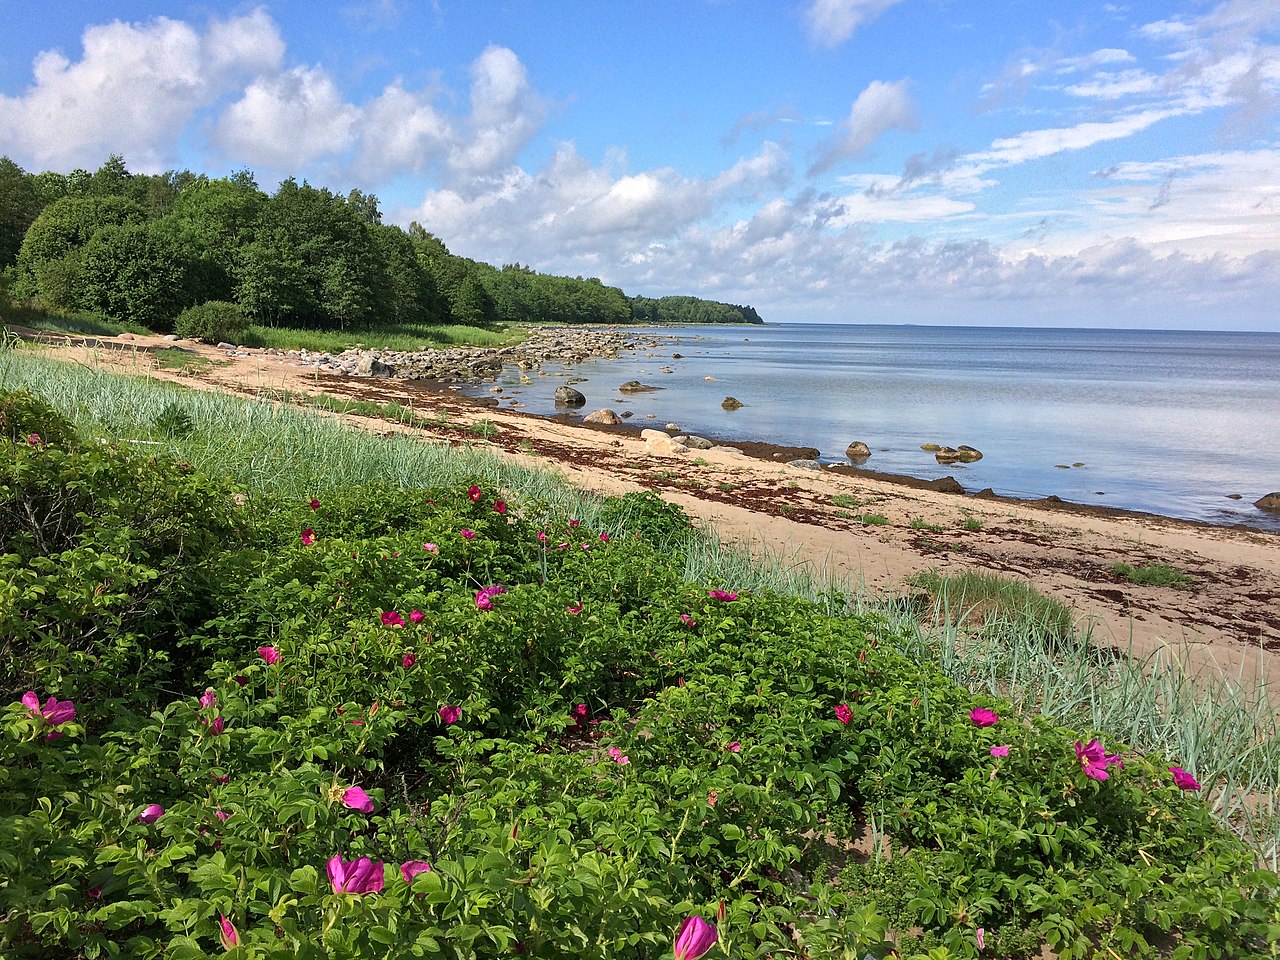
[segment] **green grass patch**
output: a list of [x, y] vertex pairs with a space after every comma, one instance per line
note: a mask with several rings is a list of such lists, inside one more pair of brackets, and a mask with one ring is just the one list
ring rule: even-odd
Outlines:
[[950, 575], [928, 570], [909, 579], [911, 584], [926, 591], [932, 599], [934, 615], [942, 622], [986, 630], [1034, 631], [1056, 641], [1067, 641], [1075, 634], [1074, 617], [1065, 605], [1038, 592], [1027, 582], [985, 572], [973, 571]]
[[0, 310], [0, 322], [56, 333], [90, 336], [113, 336], [125, 332], [141, 335], [150, 335], [154, 332], [139, 324], [128, 321], [119, 322], [106, 320], [94, 313], [85, 311], [63, 311], [25, 305], [11, 305]]
[[971, 532], [977, 532], [982, 530], [984, 525], [982, 520], [972, 517], [966, 517], [959, 523], [959, 527], [964, 530]]
[[919, 517], [914, 517], [909, 523], [909, 528], [913, 530], [923, 530], [938, 533], [942, 532], [943, 528], [941, 525], [930, 523]]
[[193, 371], [206, 370], [214, 365], [214, 361], [202, 355], [191, 353], [180, 348], [162, 348], [152, 351], [152, 355], [160, 369], [188, 372]]
[[285, 349], [302, 349], [322, 353], [338, 353], [358, 345], [371, 350], [417, 351], [421, 349], [464, 345], [481, 346], [503, 346], [520, 342], [528, 336], [526, 331], [512, 327], [492, 329], [460, 325], [418, 326], [408, 325], [344, 331], [324, 331], [278, 327], [252, 326], [245, 339], [248, 345]]
[[1144, 585], [1168, 587], [1183, 590], [1193, 589], [1196, 581], [1194, 577], [1172, 566], [1157, 564], [1135, 566], [1123, 563], [1117, 563], [1111, 567], [1111, 573], [1131, 582]]
[[888, 524], [888, 519], [883, 515], [872, 513], [865, 513], [855, 517], [856, 521], [866, 526], [882, 526]]
[[858, 497], [845, 493], [838, 493], [831, 496], [832, 502], [835, 506], [848, 509], [855, 509], [861, 506], [862, 502]]

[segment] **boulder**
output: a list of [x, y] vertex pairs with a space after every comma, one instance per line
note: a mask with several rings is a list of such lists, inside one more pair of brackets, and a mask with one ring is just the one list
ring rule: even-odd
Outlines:
[[820, 461], [808, 459], [795, 459], [787, 462], [787, 466], [817, 471], [821, 469]]
[[627, 410], [620, 415], [623, 420], [628, 419], [634, 416], [634, 411]]
[[[653, 455], [677, 455], [687, 453], [689, 448], [683, 444], [676, 442], [668, 436], [660, 433], [657, 438], [645, 438], [645, 453]], [[645, 431], [645, 433], [659, 433], [656, 431]]]
[[673, 422], [670, 422], [665, 425], [665, 430], [671, 433], [679, 433], [680, 429], [679, 425]]
[[395, 368], [383, 361], [373, 354], [362, 354], [357, 361], [352, 372], [353, 376], [368, 377], [390, 377], [395, 375]]
[[964, 487], [952, 477], [948, 476], [929, 482], [928, 489], [940, 492], [964, 494]]
[[968, 463], [982, 459], [982, 453], [974, 448], [964, 445], [957, 448], [946, 446], [941, 447], [934, 452], [935, 458], [939, 464]]
[[554, 395], [555, 404], [565, 406], [578, 407], [583, 406], [586, 401], [585, 395], [569, 386], [561, 386], [556, 389]]
[[1260, 509], [1271, 512], [1280, 512], [1280, 491], [1270, 493], [1255, 501], [1254, 505]]
[[616, 425], [621, 423], [621, 419], [617, 413], [613, 410], [608, 408], [602, 408], [587, 415], [582, 419], [584, 423], [611, 425]]
[[662, 388], [651, 385], [648, 385], [636, 380], [630, 380], [619, 386], [620, 391], [626, 393], [634, 393], [660, 390]]
[[673, 438], [692, 449], [703, 450], [711, 449], [715, 444], [711, 441], [696, 435], [689, 435], [687, 436], [680, 436]]
[[847, 458], [853, 461], [863, 461], [870, 457], [871, 451], [869, 447], [865, 442], [859, 441], [853, 441], [847, 448], [845, 454]]
[[722, 408], [726, 410], [736, 410], [744, 406], [742, 402], [731, 396], [726, 396], [721, 404]]
[[940, 444], [929, 442], [920, 445], [920, 450], [927, 452], [935, 452], [942, 449]]

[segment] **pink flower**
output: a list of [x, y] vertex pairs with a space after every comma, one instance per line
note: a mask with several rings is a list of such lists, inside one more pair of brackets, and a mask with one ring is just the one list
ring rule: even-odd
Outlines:
[[628, 765], [630, 762], [629, 756], [623, 754], [619, 748], [615, 747], [610, 747], [608, 751], [610, 757], [619, 765]]
[[419, 623], [424, 619], [425, 615], [423, 612], [415, 609], [410, 612], [409, 621], [415, 624]]
[[401, 627], [405, 626], [405, 622], [399, 613], [395, 611], [386, 611], [381, 614], [381, 622], [384, 627], [400, 626]]
[[507, 511], [507, 505], [503, 500], [499, 499], [493, 503], [493, 508], [496, 513], [500, 515], [505, 515]]
[[32, 433], [26, 438], [29, 445], [38, 446], [42, 441], [41, 435], [37, 433]]
[[138, 821], [144, 824], [152, 824], [162, 817], [165, 812], [165, 808], [158, 804], [150, 804], [144, 808], [137, 818]]
[[422, 873], [431, 871], [432, 867], [427, 861], [407, 861], [400, 866], [400, 870], [406, 882], [411, 884], [416, 876]]
[[34, 691], [27, 691], [21, 699], [22, 704], [34, 715], [42, 718], [55, 728], [75, 719], [75, 709], [74, 702], [69, 700], [59, 701], [51, 696], [47, 698], [43, 706], [40, 705], [39, 699]]
[[1006, 745], [999, 746], [992, 746], [989, 751], [991, 756], [997, 758], [1003, 758], [1008, 756], [1010, 751], [1010, 746]]
[[678, 930], [673, 946], [674, 960], [696, 960], [708, 952], [718, 939], [716, 927], [697, 916], [689, 916], [682, 923]]
[[229, 951], [239, 945], [239, 940], [238, 933], [232, 922], [224, 915], [219, 914], [220, 940], [224, 950]]
[[312, 498], [309, 503], [310, 509], [314, 510], [318, 510], [321, 505], [318, 499]]
[[977, 948], [980, 952], [985, 950], [985, 932], [984, 928], [980, 927], [975, 930], [975, 941]]
[[737, 600], [737, 593], [726, 591], [716, 589], [707, 591], [707, 595], [712, 599], [723, 602], [731, 602]]
[[468, 541], [473, 539], [476, 537], [476, 533], [472, 529], [465, 528], [460, 531], [461, 536]]
[[1078, 740], [1075, 744], [1075, 752], [1082, 769], [1086, 776], [1099, 781], [1109, 779], [1108, 767], [1113, 764], [1124, 766], [1118, 755], [1108, 755], [1098, 740], [1094, 738], [1087, 745], [1083, 745]]
[[274, 646], [265, 646], [257, 648], [259, 653], [265, 662], [269, 665], [275, 665], [281, 658], [281, 656]]
[[218, 716], [213, 719], [211, 726], [212, 731], [215, 736], [220, 735], [224, 732], [224, 719], [220, 716]]
[[243, 675], [238, 675], [234, 677], [234, 681], [241, 687], [245, 686], [247, 683], [247, 677]]
[[834, 711], [838, 720], [843, 724], [848, 725], [851, 721], [854, 714], [848, 704], [843, 703], [836, 706]]
[[536, 532], [536, 537], [540, 542], [545, 543], [548, 539], [548, 534], [545, 532], [540, 530]]
[[1180, 767], [1173, 766], [1168, 768], [1173, 777], [1174, 782], [1180, 789], [1196, 791], [1200, 790], [1201, 786], [1192, 775]]
[[215, 691], [211, 689], [207, 689], [199, 698], [199, 706], [204, 709], [215, 707], [217, 703], [217, 697]]
[[476, 607], [481, 610], [490, 610], [494, 608], [493, 598], [508, 592], [505, 587], [498, 585], [492, 585], [483, 588], [475, 594], [475, 600]]
[[696, 619], [687, 613], [680, 614], [680, 619], [683, 625], [690, 628], [696, 627]]
[[985, 708], [974, 708], [968, 715], [971, 722], [979, 727], [987, 727], [993, 725], [998, 722], [999, 718], [997, 714], [993, 711]]
[[579, 724], [583, 723], [589, 715], [589, 709], [587, 703], [579, 703], [574, 707], [572, 712], [575, 719]]
[[219, 807], [215, 807], [215, 817], [224, 821], [230, 818], [232, 814], [224, 811]]
[[342, 797], [342, 802], [347, 807], [368, 814], [372, 813], [374, 809], [374, 802], [363, 789], [357, 786], [352, 786], [345, 790]]
[[301, 535], [301, 541], [304, 546], [310, 546], [316, 543], [316, 536], [314, 532], [311, 528], [306, 528]]
[[572, 519], [568, 521], [568, 528], [575, 528], [579, 526], [580, 522], [578, 519]]
[[402, 667], [407, 670], [412, 668], [416, 663], [417, 659], [415, 654], [411, 652], [404, 654], [402, 661]]
[[384, 862], [373, 862], [368, 858], [362, 857], [350, 862], [343, 861], [340, 856], [335, 855], [327, 863], [327, 873], [335, 894], [345, 893], [360, 894], [379, 892], [383, 889], [384, 877]]
[[610, 540], [609, 534], [603, 532], [599, 534], [599, 540], [603, 543], [608, 543]]
[[453, 724], [459, 721], [462, 713], [460, 706], [452, 705], [443, 705], [438, 711], [440, 718], [447, 724]]
[[473, 502], [478, 502], [482, 497], [482, 492], [480, 487], [476, 485], [471, 485], [468, 490], [468, 497]]
[[733, 753], [740, 753], [741, 749], [741, 745], [740, 742], [735, 740], [726, 745], [724, 749]]
[[437, 544], [431, 542], [427, 542], [422, 545], [424, 552], [435, 555], [439, 553], [439, 548]]
[[579, 601], [573, 605], [566, 605], [565, 611], [573, 615], [579, 614], [583, 609], [583, 605], [581, 601]]
[[215, 774], [211, 776], [215, 782], [221, 785], [226, 784], [229, 780], [229, 775], [224, 774], [220, 775]]

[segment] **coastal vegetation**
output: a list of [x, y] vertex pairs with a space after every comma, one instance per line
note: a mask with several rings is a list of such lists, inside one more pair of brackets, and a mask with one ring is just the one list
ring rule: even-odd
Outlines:
[[[1280, 732], [1269, 704], [1238, 689], [1197, 686], [1168, 663], [1130, 664], [1032, 628], [928, 623], [768, 555], [731, 551], [653, 493], [599, 500], [549, 474], [471, 450], [363, 434], [278, 399], [250, 401], [62, 365], [13, 348], [0, 352], [0, 515], [5, 573], [0, 612], [0, 953], [7, 956], [472, 957], [830, 956], [1011, 957], [1232, 957], [1273, 955], [1280, 933], [1278, 898]], [[956, 610], [978, 601], [968, 585], [937, 578]]]
[[340, 349], [375, 332], [389, 349], [412, 348], [434, 342], [484, 341], [511, 337], [499, 328], [547, 323], [761, 323], [754, 309], [688, 297], [631, 297], [595, 278], [550, 276], [517, 263], [498, 267], [452, 254], [443, 241], [415, 221], [407, 230], [384, 223], [377, 197], [353, 188], [346, 196], [288, 178], [271, 195], [263, 192], [247, 169], [221, 179], [186, 171], [155, 175], [131, 174], [120, 156], [112, 156], [96, 171], [29, 173], [0, 156], [0, 298], [44, 310], [44, 322], [79, 322], [84, 314], [118, 328], [123, 324], [200, 338], [293, 347], [303, 343], [302, 330], [329, 333], [328, 349]]

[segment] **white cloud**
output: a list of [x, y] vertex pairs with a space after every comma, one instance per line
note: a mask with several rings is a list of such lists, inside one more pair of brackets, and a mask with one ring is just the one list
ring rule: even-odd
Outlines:
[[1055, 72], [1059, 74], [1088, 71], [1100, 66], [1122, 63], [1129, 63], [1135, 60], [1134, 56], [1125, 50], [1116, 48], [1104, 48], [1083, 56], [1058, 60], [1055, 65]]
[[873, 81], [859, 95], [853, 104], [848, 117], [839, 126], [834, 138], [822, 147], [818, 159], [809, 170], [810, 176], [826, 171], [841, 161], [861, 156], [881, 135], [891, 129], [915, 130], [916, 126], [915, 103], [907, 91], [908, 81], [904, 79], [895, 83]]
[[285, 48], [273, 22], [260, 8], [245, 16], [212, 21], [203, 35], [188, 24], [162, 17], [143, 23], [113, 22], [84, 29], [82, 57], [75, 63], [54, 49], [39, 53], [33, 64], [34, 82], [21, 97], [0, 96], [0, 151], [14, 154], [39, 167], [95, 166], [110, 153], [124, 153], [134, 169], [159, 170], [174, 159], [176, 143], [201, 108], [232, 92], [254, 74], [278, 70]]
[[526, 69], [514, 52], [503, 47], [489, 46], [471, 65], [471, 114], [465, 132], [456, 137], [449, 161], [455, 173], [463, 179], [495, 176], [510, 166], [541, 125], [546, 113], [545, 104], [529, 84]]
[[1088, 81], [1070, 85], [1064, 88], [1065, 92], [1080, 97], [1108, 100], [1118, 99], [1139, 94], [1153, 93], [1159, 91], [1159, 81], [1157, 77], [1140, 69], [1115, 72], [1098, 72]]
[[223, 152], [253, 166], [263, 165], [275, 170], [295, 170], [320, 158], [343, 152], [354, 142], [359, 110], [345, 101], [331, 77], [319, 68], [296, 67], [288, 71], [254, 81], [237, 102], [228, 107], [218, 123], [217, 140]]
[[835, 47], [848, 40], [859, 27], [877, 17], [887, 9], [897, 4], [902, 0], [813, 0], [805, 14], [806, 26], [813, 41], [824, 46]]

